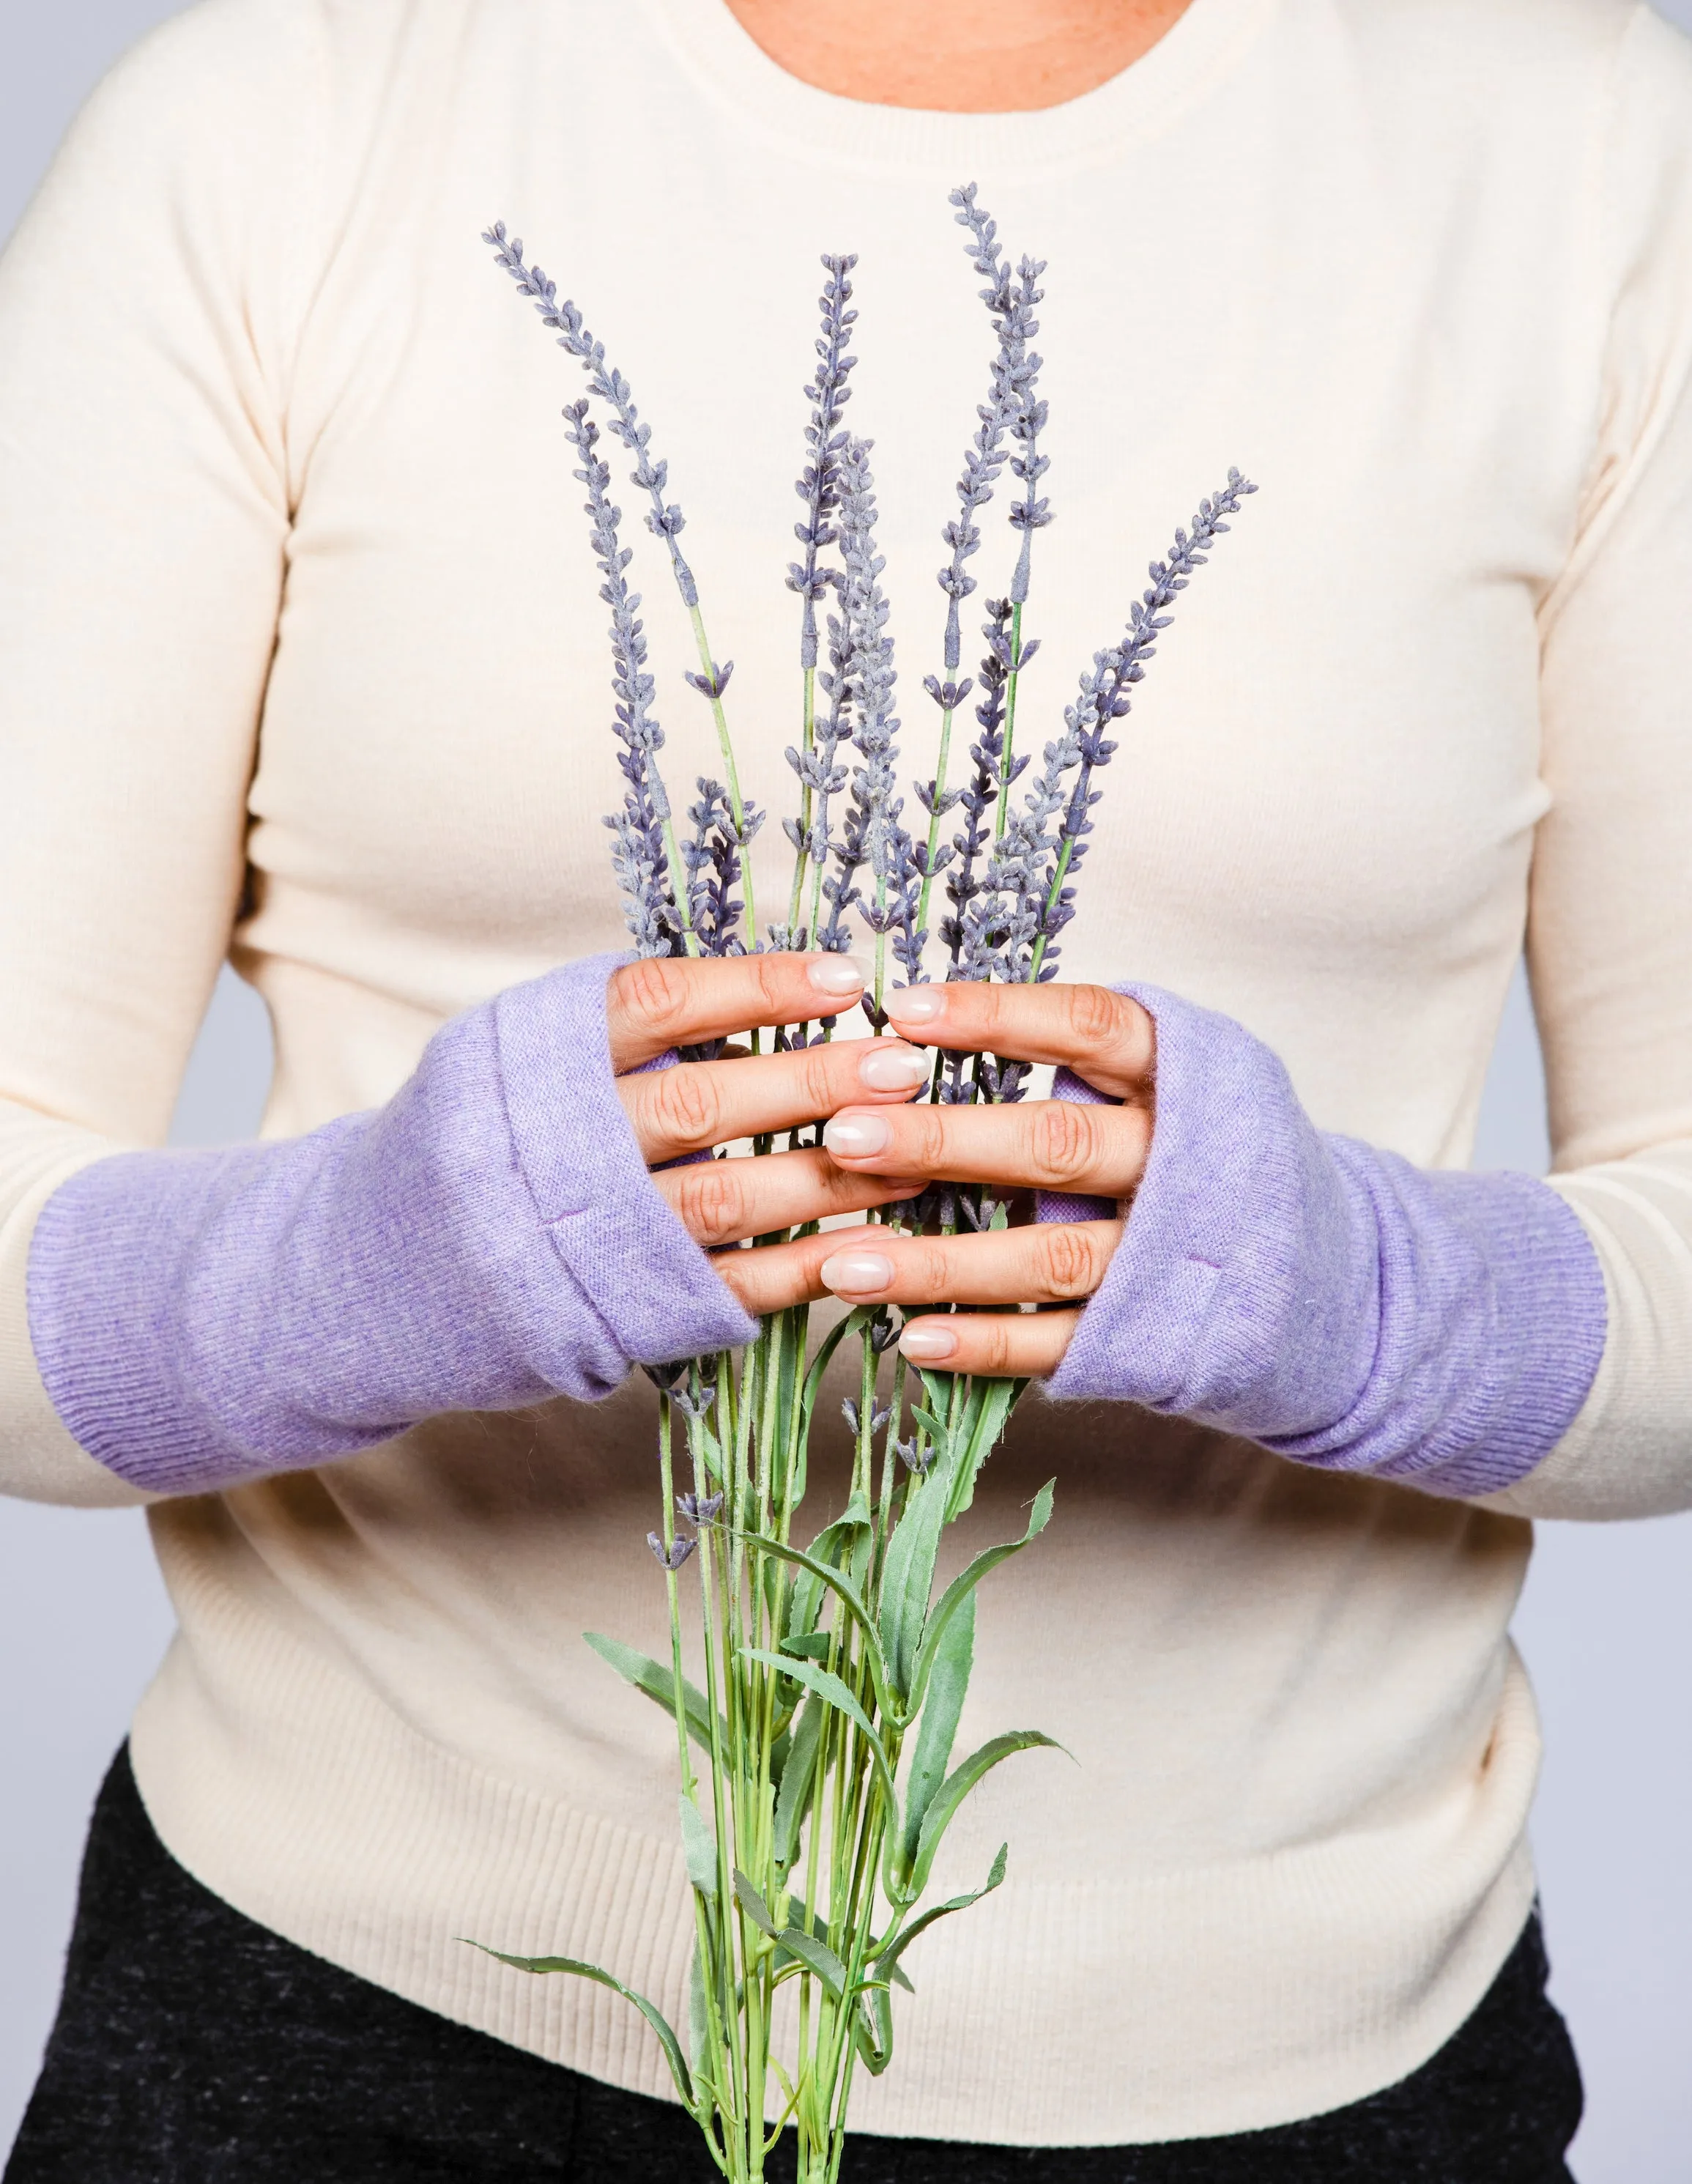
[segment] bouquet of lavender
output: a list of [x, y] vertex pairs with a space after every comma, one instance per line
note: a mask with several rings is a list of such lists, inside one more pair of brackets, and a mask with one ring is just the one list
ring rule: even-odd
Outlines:
[[[938, 1553], [1026, 1384], [894, 1368], [883, 1387], [883, 1360], [899, 1333], [888, 1306], [854, 1310], [812, 1348], [804, 1306], [767, 1316], [750, 1347], [658, 1371], [660, 1517], [648, 1541], [668, 1588], [671, 1658], [663, 1663], [596, 1633], [587, 1642], [676, 1722], [681, 1835], [696, 1925], [686, 2036], [606, 1970], [565, 1958], [502, 1958], [527, 1973], [571, 1972], [621, 1992], [647, 2018], [717, 2166], [732, 2184], [751, 2184], [790, 2125], [800, 2184], [833, 2184], [855, 2070], [884, 2071], [893, 2055], [893, 1989], [912, 1990], [904, 1958], [921, 1934], [1002, 1884], [1005, 1847], [973, 1892], [927, 1902], [937, 1852], [965, 1798], [1005, 1758], [1052, 1741], [1034, 1729], [1006, 1731], [954, 1764], [954, 1741], [971, 1674], [979, 1584], [1046, 1527], [1054, 1488], [1036, 1496], [1022, 1537], [982, 1552], [936, 1595]], [[963, 461], [938, 579], [946, 603], [940, 672], [923, 683], [939, 715], [934, 772], [910, 787], [920, 816], [908, 827], [899, 784], [895, 668], [868, 443], [843, 428], [853, 363], [852, 256], [827, 256], [790, 587], [799, 600], [800, 742], [788, 751], [799, 808], [784, 823], [794, 863], [782, 916], [760, 925], [746, 851], [765, 816], [742, 793], [724, 703], [732, 666], [715, 660], [666, 476], [626, 381], [570, 302], [498, 223], [484, 240], [586, 374], [589, 393], [565, 410], [609, 622], [623, 808], [607, 821], [630, 933], [642, 956], [848, 948], [854, 916], [873, 938], [874, 978], [862, 1005], [879, 1035], [889, 976], [927, 981], [934, 882], [945, 875], [937, 939], [946, 979], [1036, 981], [1054, 977], [1113, 740], [1176, 599], [1252, 486], [1235, 471], [1151, 572], [1122, 636], [1096, 654], [1018, 804], [1011, 792], [1032, 762], [1016, 749], [1019, 682], [1038, 646], [1024, 634], [1035, 534], [1051, 521], [1036, 338], [1043, 261], [1010, 262], [971, 185], [952, 193], [994, 332], [989, 387]], [[679, 822], [659, 764], [664, 738], [598, 419], [626, 454], [693, 629], [699, 665], [686, 678], [710, 703], [723, 766]], [[810, 1429], [826, 1368], [848, 1345], [858, 1356], [857, 1392], [843, 1404], [854, 1451], [845, 1505], [801, 1545]], [[987, 599], [979, 684], [958, 673], [981, 521], [1008, 465], [1021, 493], [1009, 505], [1015, 561], [1004, 597]], [[1008, 1210], [974, 1187], [942, 1185], [880, 1216], [917, 1234], [1004, 1227]], [[1028, 1064], [939, 1051], [929, 1092], [936, 1101], [1014, 1100], [1023, 1094]], [[693, 1564], [704, 1688], [684, 1674], [682, 1570]], [[949, 785], [955, 722], [976, 696], [967, 778]], [[836, 1027], [830, 1018], [775, 1034], [779, 1047], [827, 1040]]]

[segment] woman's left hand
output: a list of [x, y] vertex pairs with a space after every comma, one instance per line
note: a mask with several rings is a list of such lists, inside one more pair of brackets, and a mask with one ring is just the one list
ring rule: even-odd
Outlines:
[[[977, 1182], [1000, 1190], [1047, 1190], [1119, 1201], [1134, 1190], [1149, 1149], [1155, 1036], [1151, 1017], [1133, 1000], [1094, 985], [1010, 986], [959, 983], [900, 989], [886, 1004], [893, 1030], [912, 1043], [1066, 1067], [1117, 1106], [1053, 1100], [994, 1105], [843, 1108], [827, 1123], [823, 1139], [834, 1162], [847, 1173]], [[944, 1301], [988, 1306], [1084, 1301], [1098, 1286], [1124, 1229], [1121, 1220], [1046, 1223], [946, 1238], [902, 1236], [880, 1227], [834, 1233], [760, 1252], [760, 1275], [785, 1290], [799, 1274], [814, 1295], [831, 1291], [852, 1306], [885, 1302], [908, 1307]], [[1081, 1315], [1078, 1307], [1032, 1314], [1010, 1310], [921, 1317], [906, 1323], [899, 1346], [912, 1362], [947, 1370], [1010, 1377], [1049, 1376], [1061, 1361]]]

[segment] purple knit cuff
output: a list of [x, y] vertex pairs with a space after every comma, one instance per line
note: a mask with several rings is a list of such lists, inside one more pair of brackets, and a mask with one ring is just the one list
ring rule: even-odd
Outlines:
[[1049, 1391], [1059, 1398], [1108, 1396], [1238, 1433], [1299, 1462], [1408, 1481], [1433, 1492], [1475, 1496], [1514, 1483], [1545, 1458], [1581, 1408], [1603, 1352], [1607, 1312], [1601, 1268], [1578, 1217], [1553, 1190], [1528, 1176], [1432, 1172], [1310, 1124], [1277, 1057], [1236, 1023], [1154, 988], [1123, 987], [1153, 1015], [1157, 1029], [1156, 1113], [1151, 1150], [1120, 1247]]
[[79, 1172], [47, 1201], [36, 1225], [29, 1265], [29, 1318], [36, 1360], [58, 1415], [86, 1451], [132, 1484], [159, 1492], [199, 1492], [370, 1447], [442, 1411], [515, 1408], [562, 1394], [593, 1401], [621, 1384], [632, 1365], [667, 1362], [749, 1341], [756, 1329], [651, 1181], [615, 1089], [604, 1025], [608, 956], [567, 967], [455, 1018], [431, 1039], [416, 1072], [384, 1109], [342, 1118], [300, 1139], [209, 1152], [120, 1154]]

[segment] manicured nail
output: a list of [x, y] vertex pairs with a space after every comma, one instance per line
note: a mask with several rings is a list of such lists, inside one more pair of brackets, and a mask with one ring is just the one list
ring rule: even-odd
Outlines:
[[814, 956], [807, 964], [807, 977], [815, 989], [826, 995], [842, 998], [859, 994], [868, 983], [868, 967], [860, 959], [849, 956], [831, 953]]
[[865, 1043], [865, 1050], [859, 1060], [858, 1072], [861, 1083], [870, 1089], [888, 1092], [912, 1090], [927, 1080], [932, 1066], [931, 1058], [904, 1048], [874, 1041]]
[[943, 1319], [925, 1319], [906, 1326], [899, 1337], [899, 1348], [903, 1356], [921, 1362], [933, 1362], [952, 1356], [957, 1347], [957, 1337]]
[[886, 1006], [889, 1017], [905, 1022], [921, 1025], [932, 1023], [943, 1015], [946, 1004], [946, 989], [943, 987], [923, 985], [898, 990], [887, 998]]
[[893, 1282], [894, 1270], [892, 1261], [882, 1254], [862, 1251], [851, 1251], [836, 1254], [824, 1262], [819, 1273], [825, 1285], [836, 1294], [869, 1295], [885, 1290]]
[[890, 1124], [879, 1116], [869, 1114], [833, 1117], [825, 1126], [822, 1142], [828, 1151], [849, 1157], [871, 1155], [887, 1149], [892, 1135]]

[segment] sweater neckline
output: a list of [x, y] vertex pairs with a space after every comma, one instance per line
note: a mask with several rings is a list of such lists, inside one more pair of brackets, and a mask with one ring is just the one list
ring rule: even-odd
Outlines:
[[701, 92], [733, 111], [742, 125], [822, 159], [901, 167], [954, 166], [966, 159], [1026, 170], [1066, 165], [1162, 129], [1229, 67], [1270, 13], [1277, 0], [1194, 0], [1155, 46], [1104, 83], [1056, 106], [1015, 113], [965, 113], [894, 107], [854, 100], [809, 85], [771, 59], [743, 27], [725, 0], [642, 0], [662, 40]]

